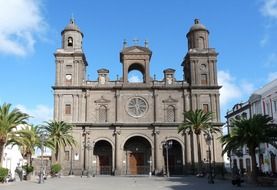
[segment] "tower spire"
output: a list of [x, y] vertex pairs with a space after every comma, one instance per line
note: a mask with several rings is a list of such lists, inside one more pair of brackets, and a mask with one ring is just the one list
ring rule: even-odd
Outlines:
[[75, 21], [74, 16], [72, 12], [70, 20], [70, 22], [72, 25]]

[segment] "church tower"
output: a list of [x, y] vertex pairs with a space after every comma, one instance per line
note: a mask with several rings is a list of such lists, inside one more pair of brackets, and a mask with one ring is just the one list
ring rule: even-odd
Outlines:
[[56, 79], [55, 86], [80, 86], [85, 80], [87, 62], [84, 54], [82, 48], [83, 33], [80, 30], [73, 19], [70, 19], [70, 22], [61, 33], [62, 37], [62, 47], [55, 52], [56, 64]]
[[[57, 49], [55, 53], [54, 52], [56, 67], [56, 73], [54, 89], [54, 102], [55, 106], [54, 113], [54, 119], [59, 121], [63, 120], [69, 122], [76, 121], [82, 117], [83, 119], [83, 115], [78, 111], [80, 106], [78, 102], [81, 102], [81, 97], [82, 92], [79, 88], [85, 83], [86, 69], [87, 63], [85, 55], [82, 48], [83, 34], [78, 27], [72, 18], [69, 23], [64, 29], [61, 33], [62, 39], [61, 48]], [[67, 93], [64, 95], [64, 89], [67, 89]]]
[[217, 70], [216, 65], [217, 57], [218, 53], [213, 48], [209, 48], [209, 42], [208, 35], [209, 37], [209, 32], [204, 25], [202, 25], [198, 19], [195, 19], [194, 25], [192, 26], [187, 34], [188, 44], [188, 52], [183, 62], [185, 79], [190, 85], [195, 86], [212, 86], [217, 85]]
[[217, 57], [218, 53], [214, 49], [209, 47], [209, 32], [204, 25], [200, 23], [199, 19], [195, 19], [194, 24], [190, 29], [186, 36], [188, 40], [188, 51], [186, 55], [182, 64], [184, 71], [184, 76], [190, 87], [191, 95], [191, 106], [190, 106], [192, 110], [198, 109], [202, 109], [206, 111], [213, 112], [215, 116], [214, 118], [214, 122], [220, 122], [219, 97], [219, 89], [222, 88], [218, 85], [217, 76]]

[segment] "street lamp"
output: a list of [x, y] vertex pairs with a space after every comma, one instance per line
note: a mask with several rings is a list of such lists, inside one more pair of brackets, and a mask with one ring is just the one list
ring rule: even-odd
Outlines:
[[44, 133], [41, 133], [40, 137], [41, 149], [41, 161], [39, 177], [39, 184], [44, 183], [44, 179], [43, 172], [44, 168], [43, 164], [43, 160], [44, 148], [44, 144], [46, 136]]
[[69, 175], [74, 175], [73, 170], [73, 148], [71, 145], [71, 155], [70, 164], [70, 168]]
[[211, 150], [210, 148], [212, 140], [212, 137], [210, 132], [209, 132], [204, 135], [206, 143], [208, 146], [208, 154], [209, 168], [208, 183], [210, 184], [214, 184], [213, 176], [212, 171], [211, 155]]
[[166, 173], [167, 177], [170, 177], [169, 166], [168, 155], [168, 151], [172, 146], [173, 142], [170, 140], [171, 141], [166, 140], [161, 142], [163, 146], [166, 150]]
[[91, 152], [93, 147], [91, 142], [89, 137], [85, 148], [87, 148], [88, 152], [88, 168], [87, 177], [91, 177], [92, 170], [91, 169], [91, 164], [92, 166], [91, 161], [92, 161], [91, 158]]
[[87, 155], [86, 157], [87, 145], [87, 135], [91, 134], [87, 131], [86, 132], [84, 127], [83, 131], [84, 130], [82, 134], [82, 135], [84, 138], [83, 144], [84, 146], [84, 152], [83, 165], [83, 169], [81, 177], [87, 173], [88, 176], [88, 174], [86, 170], [87, 166], [86, 163], [86, 159]]

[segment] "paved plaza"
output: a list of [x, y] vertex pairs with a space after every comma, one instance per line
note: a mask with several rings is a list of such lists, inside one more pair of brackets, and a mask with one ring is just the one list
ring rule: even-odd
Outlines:
[[208, 184], [206, 178], [198, 178], [193, 176], [179, 177], [172, 177], [168, 178], [162, 177], [130, 177], [108, 176], [100, 176], [88, 178], [86, 177], [72, 176], [74, 177], [67, 177], [55, 178], [47, 179], [44, 184], [39, 184], [35, 181], [31, 181], [15, 182], [0, 185], [0, 190], [66, 190], [196, 190], [200, 189], [211, 190], [230, 190], [241, 189], [248, 190], [261, 189], [265, 190], [269, 189], [272, 190], [277, 187], [256, 187], [245, 183], [240, 187], [232, 186], [230, 180], [215, 180], [215, 184]]

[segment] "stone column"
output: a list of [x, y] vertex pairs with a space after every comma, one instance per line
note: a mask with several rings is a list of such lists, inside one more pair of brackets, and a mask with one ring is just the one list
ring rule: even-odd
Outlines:
[[213, 65], [213, 69], [215, 84], [217, 85], [218, 84], [217, 77], [217, 60], [214, 60]]
[[156, 94], [156, 90], [153, 90], [154, 105], [153, 118], [155, 124], [157, 121], [157, 109], [158, 111], [157, 106], [157, 98], [158, 94]]
[[119, 175], [122, 174], [121, 167], [121, 160], [119, 159], [120, 149], [119, 138], [121, 131], [119, 126], [116, 126], [114, 130], [115, 144], [115, 151], [114, 164], [115, 162], [114, 169], [114, 173], [115, 175]]
[[215, 110], [217, 114], [217, 121], [220, 121], [220, 107], [219, 98], [219, 94], [217, 94], [215, 95], [216, 103], [216, 110]]
[[59, 96], [58, 98], [59, 95], [55, 93], [54, 94], [54, 120], [58, 120], [58, 114], [59, 112], [58, 113], [59, 101]]
[[159, 145], [158, 143], [157, 136], [159, 135], [160, 131], [159, 132], [159, 127], [154, 127], [153, 131], [154, 141], [154, 150], [153, 163], [152, 163], [154, 168], [153, 169], [155, 173], [156, 175], [158, 171], [158, 160], [157, 158]]

